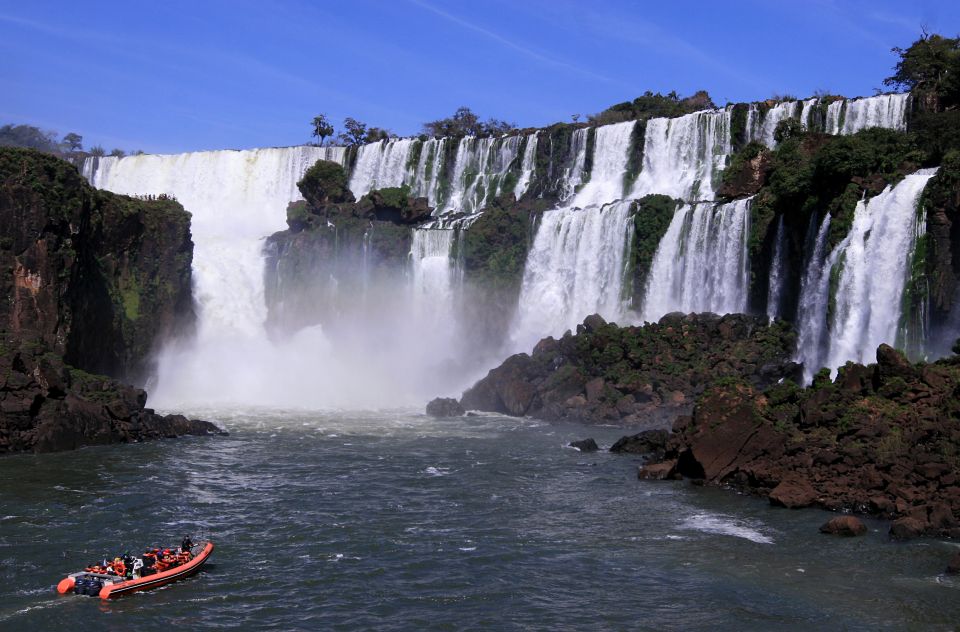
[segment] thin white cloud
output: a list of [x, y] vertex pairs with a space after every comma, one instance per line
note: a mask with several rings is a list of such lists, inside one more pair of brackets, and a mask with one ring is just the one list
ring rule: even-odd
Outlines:
[[537, 51], [517, 43], [497, 33], [442, 10], [422, 0], [408, 0], [413, 4], [419, 7], [467, 29], [489, 38], [536, 61], [550, 65], [561, 67], [598, 80], [618, 85], [632, 87], [617, 79], [593, 71], [552, 56]]

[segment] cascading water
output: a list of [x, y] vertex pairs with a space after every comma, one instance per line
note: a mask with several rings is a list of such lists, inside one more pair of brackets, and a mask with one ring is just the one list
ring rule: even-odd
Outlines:
[[516, 198], [518, 199], [525, 194], [534, 175], [536, 164], [535, 160], [536, 156], [538, 136], [538, 132], [534, 132], [527, 136], [521, 166], [521, 172], [513, 191]]
[[825, 130], [827, 134], [834, 135], [840, 134], [841, 130], [840, 122], [841, 116], [845, 103], [846, 102], [842, 99], [831, 102], [827, 107]]
[[895, 344], [901, 315], [901, 300], [906, 282], [916, 236], [916, 214], [918, 201], [927, 182], [936, 173], [936, 169], [926, 169], [908, 176], [894, 187], [889, 187], [872, 199], [858, 203], [849, 234], [837, 248], [842, 261], [835, 296], [831, 297], [834, 304], [826, 362], [826, 366], [835, 369], [849, 360], [864, 363], [874, 361], [877, 346], [882, 343]]
[[758, 141], [771, 148], [775, 148], [776, 142], [774, 136], [777, 127], [782, 120], [797, 117], [798, 101], [785, 101], [772, 106], [764, 115], [760, 116], [757, 106], [752, 103], [748, 111], [747, 128], [747, 141]]
[[456, 334], [455, 293], [458, 288], [459, 275], [451, 255], [458, 229], [414, 228], [410, 254], [412, 275], [413, 317], [440, 343], [434, 346], [445, 352], [447, 359], [453, 359], [449, 354], [454, 350]]
[[714, 179], [719, 171], [725, 166], [727, 157], [731, 153], [730, 132], [731, 113], [727, 110], [713, 110], [693, 113], [677, 118], [656, 118], [648, 121], [645, 134], [643, 166], [630, 197], [638, 197], [652, 193], [659, 193], [686, 200], [712, 200], [714, 196]]
[[654, 323], [667, 313], [675, 311], [729, 313], [746, 311], [748, 291], [748, 271], [747, 240], [752, 197], [725, 204], [701, 203], [685, 205], [677, 210], [657, 250], [651, 265], [643, 303], [643, 319]]
[[392, 139], [359, 146], [356, 162], [350, 180], [349, 187], [357, 200], [372, 190], [390, 187], [398, 187], [404, 184], [407, 174], [407, 167], [414, 144], [420, 142], [413, 139]]
[[450, 193], [443, 206], [444, 211], [452, 211], [470, 213], [483, 209], [489, 201], [501, 192], [501, 186], [510, 169], [516, 167], [516, 161], [522, 137], [516, 135], [493, 138], [480, 138], [466, 137], [460, 140], [450, 181]]
[[622, 317], [626, 306], [622, 290], [627, 246], [632, 235], [631, 203], [617, 200], [622, 197], [630, 140], [635, 125], [632, 121], [597, 128], [591, 178], [575, 196], [568, 206], [543, 213], [525, 267], [518, 310], [512, 329], [511, 344], [514, 349], [527, 349], [544, 335], [557, 335], [574, 326], [589, 314], [598, 313], [613, 321]]
[[[263, 324], [266, 318], [262, 238], [285, 227], [286, 204], [301, 197], [295, 183], [317, 159], [344, 162], [344, 148], [295, 147], [278, 149], [202, 152], [173, 155], [143, 155], [120, 158], [102, 158], [85, 166], [94, 187], [131, 195], [172, 194], [192, 213], [191, 231], [195, 245], [193, 265], [194, 295], [198, 310], [198, 338], [186, 348], [169, 347], [160, 355], [157, 382], [152, 390], [151, 403], [159, 407], [196, 409], [217, 402], [288, 405], [298, 400], [302, 391], [311, 392], [302, 381], [310, 372], [290, 361], [265, 338]], [[305, 333], [301, 342], [315, 354], [325, 353], [327, 344], [319, 330]]]
[[621, 201], [602, 206], [585, 209], [557, 209], [543, 214], [525, 266], [518, 312], [512, 329], [511, 346], [516, 350], [529, 350], [538, 340], [547, 335], [558, 335], [574, 327], [587, 315], [598, 313], [609, 321], [622, 318], [626, 304], [622, 292], [627, 246], [630, 236], [630, 202]]
[[863, 129], [878, 127], [902, 131], [906, 129], [906, 117], [908, 110], [910, 93], [882, 95], [846, 101], [846, 105], [843, 125], [841, 133], [845, 135], [853, 134]]
[[579, 128], [572, 133], [570, 153], [574, 160], [563, 172], [561, 177], [560, 196], [561, 200], [567, 200], [575, 194], [577, 189], [582, 183], [585, 170], [587, 148], [590, 128]]
[[778, 221], [771, 267], [769, 276], [767, 302], [767, 317], [771, 321], [779, 317], [783, 282], [786, 277], [786, 236], [783, 216], [781, 215]]
[[814, 128], [814, 122], [811, 120], [814, 109], [819, 100], [816, 98], [805, 100], [803, 103], [800, 119], [802, 129], [806, 130], [810, 130]]
[[[832, 266], [826, 264], [826, 252], [831, 216], [827, 214], [813, 238], [813, 247], [807, 260], [801, 282], [800, 295], [798, 307], [798, 332], [797, 361], [803, 364], [805, 382], [809, 383], [819, 367], [825, 343], [827, 302], [829, 291], [830, 270]], [[808, 235], [812, 236], [816, 216], [812, 216]]]

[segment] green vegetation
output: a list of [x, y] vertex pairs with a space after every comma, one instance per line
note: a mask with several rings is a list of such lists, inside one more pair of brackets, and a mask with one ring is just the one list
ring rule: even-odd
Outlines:
[[319, 160], [305, 172], [303, 177], [297, 184], [298, 188], [303, 196], [311, 205], [320, 206], [328, 203], [353, 202], [353, 196], [348, 187], [349, 180], [346, 172], [340, 164], [332, 161]]
[[325, 114], [319, 114], [313, 118], [311, 123], [312, 127], [312, 136], [318, 139], [318, 144], [322, 145], [325, 138], [333, 136], [335, 130], [333, 126], [328, 120]]
[[641, 300], [652, 261], [661, 240], [668, 228], [680, 202], [665, 195], [647, 195], [636, 202], [633, 218], [634, 226], [634, 235], [632, 245], [632, 255], [630, 263], [632, 269], [633, 295], [636, 302]]
[[491, 118], [484, 122], [469, 107], [461, 106], [452, 116], [423, 124], [423, 133], [428, 136], [437, 137], [446, 137], [459, 138], [465, 136], [487, 137], [505, 134], [516, 127], [513, 123]]
[[464, 269], [469, 277], [491, 287], [519, 287], [526, 259], [530, 220], [528, 214], [519, 209], [512, 202], [512, 196], [504, 196], [494, 200], [481, 217], [463, 234], [463, 254]]
[[666, 95], [649, 91], [631, 101], [616, 104], [597, 114], [589, 117], [591, 124], [602, 125], [631, 120], [644, 120], [660, 117], [675, 117], [701, 110], [715, 108], [714, 103], [707, 92], [702, 90], [687, 98], [681, 98], [674, 90]]
[[901, 57], [895, 67], [895, 73], [883, 81], [885, 85], [899, 89], [908, 89], [921, 98], [926, 109], [936, 111], [951, 109], [960, 105], [960, 38], [950, 38], [924, 32], [921, 37], [906, 49], [898, 48], [892, 50]]

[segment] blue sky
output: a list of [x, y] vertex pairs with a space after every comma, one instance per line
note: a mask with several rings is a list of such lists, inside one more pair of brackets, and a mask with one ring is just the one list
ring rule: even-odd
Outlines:
[[166, 152], [299, 144], [310, 140], [310, 118], [323, 111], [338, 126], [347, 115], [406, 136], [418, 133], [423, 122], [446, 116], [466, 104], [483, 117], [503, 118], [522, 126], [539, 126], [598, 111], [648, 90], [688, 94], [706, 88], [718, 104], [762, 99], [784, 93], [802, 97], [822, 89], [851, 96], [873, 94], [896, 61], [890, 47], [910, 45], [922, 27], [954, 37], [960, 30], [960, 2], [865, 0], [738, 1], [720, 2], [597, 0], [480, 0], [220, 1], [31, 2], [0, 0], [0, 123], [30, 123], [62, 133], [77, 131], [88, 145]]

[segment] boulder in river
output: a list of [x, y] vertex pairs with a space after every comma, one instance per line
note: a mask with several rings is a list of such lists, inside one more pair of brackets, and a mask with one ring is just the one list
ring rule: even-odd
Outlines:
[[593, 438], [588, 438], [572, 442], [567, 445], [582, 452], [594, 452], [599, 449], [597, 444]]
[[454, 417], [463, 416], [466, 411], [455, 398], [440, 398], [438, 397], [428, 403], [426, 407], [426, 414], [437, 418]]
[[832, 518], [819, 528], [820, 532], [825, 534], [845, 536], [860, 536], [867, 533], [867, 528], [861, 520], [853, 516], [847, 515]]

